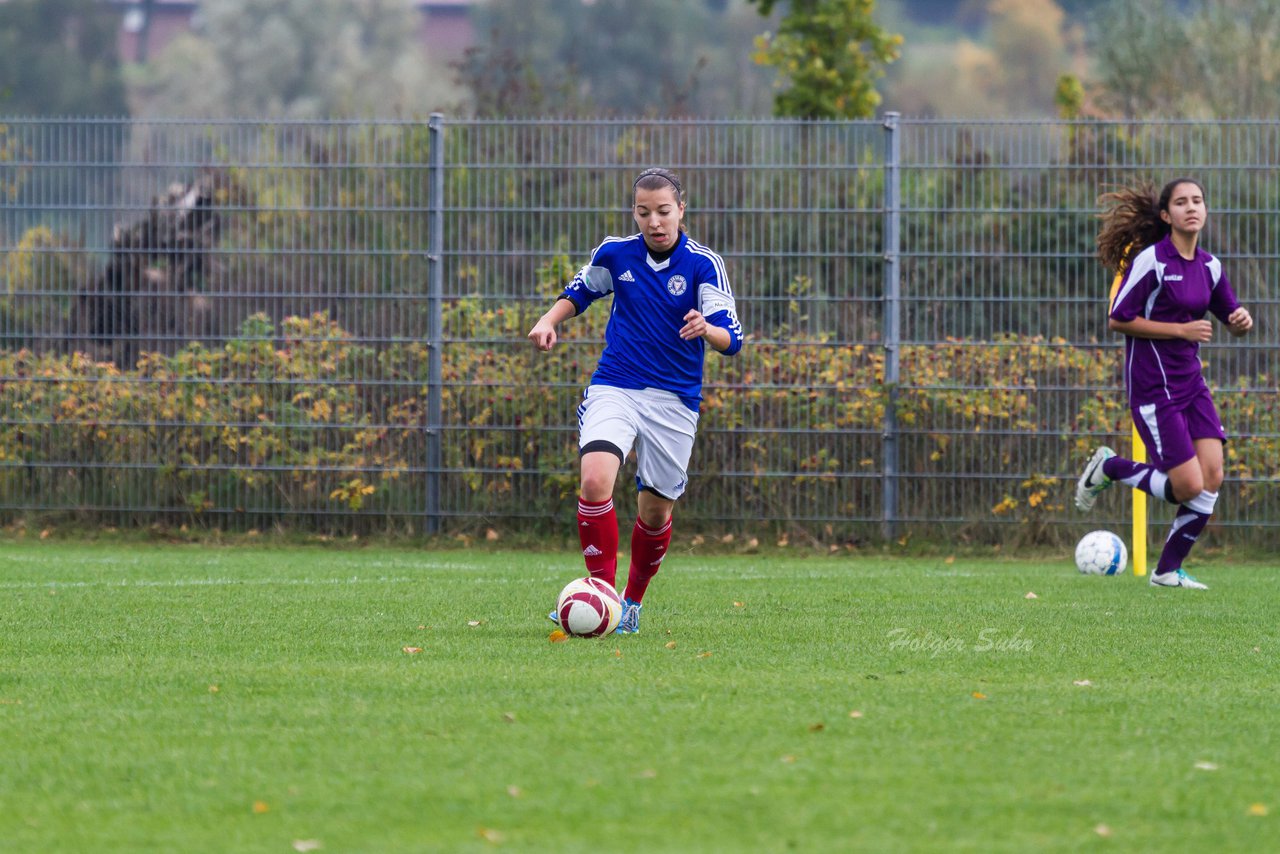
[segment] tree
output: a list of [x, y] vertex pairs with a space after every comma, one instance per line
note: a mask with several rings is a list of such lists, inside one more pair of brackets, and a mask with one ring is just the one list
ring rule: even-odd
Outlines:
[[45, 116], [122, 116], [128, 113], [116, 42], [116, 17], [110, 8], [96, 0], [12, 0], [0, 4], [0, 113]]
[[651, 0], [641, 5], [628, 0], [493, 0], [476, 6], [472, 14], [480, 41], [458, 67], [460, 81], [470, 90], [475, 111], [480, 116], [603, 115], [654, 117], [750, 115], [767, 104], [767, 78], [749, 62], [750, 44], [759, 19], [742, 4], [710, 0]]
[[138, 92], [144, 104], [142, 112], [155, 115], [212, 117], [249, 116], [304, 118], [417, 115], [447, 106], [454, 94], [443, 68], [431, 65], [416, 38], [416, 11], [401, 0], [368, 0], [355, 4], [339, 0], [221, 0], [202, 5], [202, 26], [198, 31], [178, 37], [139, 75]]
[[1096, 20], [1098, 79], [1105, 93], [1099, 98], [1114, 110], [1133, 117], [1204, 118], [1271, 118], [1280, 113], [1280, 7], [1271, 0], [1196, 0], [1186, 11], [1171, 13], [1166, 4], [1157, 0], [1122, 0]]
[[[1031, 117], [1054, 115], [1056, 83], [1062, 74], [1082, 74], [1085, 63], [1083, 27], [1064, 13], [1062, 0], [968, 0], [963, 8], [972, 20], [961, 33], [944, 18], [936, 18], [933, 25], [899, 24], [909, 44], [901, 60], [890, 69], [883, 84], [883, 93], [903, 114], [925, 116], [961, 116], [975, 118], [1010, 116]], [[892, 12], [895, 5], [886, 3], [885, 11]]]
[[[776, 34], [766, 33], [757, 40], [756, 62], [779, 69], [779, 90], [775, 97], [774, 110], [776, 115], [812, 118], [860, 118], [872, 116], [881, 99], [874, 82], [882, 76], [884, 67], [898, 58], [903, 38], [879, 28], [872, 18], [875, 0], [791, 0]], [[770, 15], [779, 0], [750, 0], [762, 15]]]

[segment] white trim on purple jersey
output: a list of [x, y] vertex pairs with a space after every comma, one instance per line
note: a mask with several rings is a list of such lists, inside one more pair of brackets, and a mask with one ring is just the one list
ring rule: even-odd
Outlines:
[[[1202, 319], [1210, 311], [1224, 323], [1239, 303], [1218, 259], [1198, 248], [1193, 260], [1183, 259], [1168, 236], [1134, 257], [1110, 307], [1109, 317], [1124, 323], [1139, 318], [1168, 323], [1183, 323]], [[1161, 401], [1179, 401], [1189, 398], [1205, 386], [1199, 354], [1199, 343], [1180, 339], [1151, 339], [1125, 336], [1125, 381], [1131, 408]]]

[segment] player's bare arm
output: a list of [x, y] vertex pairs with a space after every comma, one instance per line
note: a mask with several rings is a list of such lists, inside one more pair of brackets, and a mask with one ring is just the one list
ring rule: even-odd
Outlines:
[[1242, 306], [1233, 311], [1227, 318], [1228, 328], [1231, 333], [1236, 336], [1243, 336], [1252, 330], [1253, 326], [1253, 319], [1247, 309]]
[[576, 306], [570, 301], [566, 299], [559, 299], [537, 322], [527, 336], [540, 351], [549, 351], [558, 340], [557, 329], [560, 323], [575, 315], [577, 311]]
[[1132, 337], [1159, 340], [1180, 339], [1203, 343], [1211, 341], [1213, 330], [1211, 321], [1204, 319], [1181, 323], [1161, 322], [1139, 317], [1129, 321], [1109, 320], [1109, 329]]
[[722, 352], [729, 348], [732, 342], [732, 338], [728, 330], [707, 322], [701, 313], [695, 309], [691, 309], [683, 318], [686, 322], [679, 332], [679, 337], [684, 340], [692, 340], [703, 336], [709, 345], [718, 351]]

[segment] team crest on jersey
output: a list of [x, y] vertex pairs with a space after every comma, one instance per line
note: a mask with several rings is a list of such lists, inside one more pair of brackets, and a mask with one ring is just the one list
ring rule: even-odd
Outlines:
[[675, 296], [680, 296], [687, 290], [687, 280], [681, 275], [676, 274], [667, 281], [667, 288], [670, 293]]

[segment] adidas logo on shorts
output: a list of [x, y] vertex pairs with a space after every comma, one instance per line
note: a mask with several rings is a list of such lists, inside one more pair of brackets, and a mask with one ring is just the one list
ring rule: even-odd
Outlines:
[[624, 282], [635, 282], [635, 279], [631, 271], [628, 269], [619, 277], [619, 281]]

